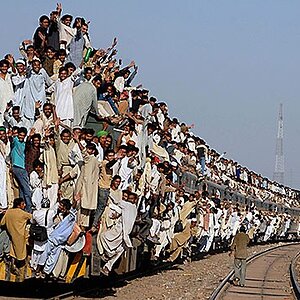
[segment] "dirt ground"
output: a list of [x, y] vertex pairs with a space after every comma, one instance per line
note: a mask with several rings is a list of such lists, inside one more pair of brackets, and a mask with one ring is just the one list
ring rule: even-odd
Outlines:
[[[176, 264], [167, 269], [153, 273], [143, 277], [130, 280], [113, 283], [114, 278], [107, 278], [108, 286], [114, 285], [115, 287], [105, 289], [101, 283], [98, 289], [88, 293], [84, 292], [81, 296], [75, 296], [65, 297], [62, 299], [96, 299], [113, 300], [117, 299], [132, 300], [160, 300], [164, 299], [171, 300], [183, 300], [187, 299], [192, 300], [202, 300], [209, 299], [210, 296], [222, 280], [232, 269], [233, 258], [228, 256], [228, 253], [219, 253], [221, 254], [208, 255], [200, 260], [191, 262], [186, 264]], [[279, 244], [271, 244], [273, 245], [254, 246], [248, 249], [249, 255], [259, 252]], [[89, 289], [92, 283], [85, 282], [83, 290]], [[55, 287], [47, 283], [46, 289], [55, 289]], [[1, 299], [22, 299], [14, 297], [0, 297]], [[99, 280], [95, 284], [98, 287]], [[41, 296], [34, 299], [41, 299]], [[38, 294], [30, 296], [36, 297]]]
[[[210, 296], [222, 280], [232, 269], [233, 258], [229, 257], [228, 253], [222, 253], [207, 256], [203, 259], [185, 264], [172, 266], [171, 268], [151, 275], [125, 282], [119, 287], [105, 291], [101, 291], [97, 294], [86, 296], [89, 298], [81, 297], [76, 297], [76, 299], [97, 299], [101, 298], [107, 300], [119, 299], [142, 300], [167, 300], [182, 300], [186, 299], [193, 300], [202, 300], [209, 299]], [[255, 246], [249, 248], [249, 255], [254, 254], [279, 244]]]

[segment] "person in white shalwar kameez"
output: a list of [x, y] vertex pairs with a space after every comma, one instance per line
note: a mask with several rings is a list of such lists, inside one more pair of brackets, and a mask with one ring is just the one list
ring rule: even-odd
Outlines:
[[155, 259], [159, 258], [161, 251], [169, 244], [170, 244], [174, 234], [174, 227], [172, 223], [172, 218], [174, 214], [174, 205], [173, 203], [169, 203], [165, 212], [164, 211], [164, 215], [160, 229], [159, 236], [159, 240], [160, 244], [156, 245], [155, 248]]
[[46, 87], [50, 87], [53, 82], [50, 78], [47, 73], [42, 67], [41, 63], [38, 58], [32, 62], [32, 66], [28, 69], [26, 78], [23, 90], [24, 98], [21, 107], [21, 111], [24, 116], [33, 124], [34, 122], [36, 102], [40, 102], [43, 106], [46, 101]]
[[266, 242], [272, 235], [274, 231], [276, 222], [277, 221], [276, 217], [273, 217], [270, 222], [266, 229], [264, 237], [264, 242]]
[[43, 189], [42, 185], [43, 179], [43, 164], [39, 161], [35, 161], [33, 164], [34, 172], [33, 170], [30, 174], [30, 184], [32, 191], [32, 203], [37, 210], [41, 209], [42, 201], [44, 197], [43, 194]]
[[16, 74], [12, 75], [11, 79], [14, 89], [13, 105], [22, 107], [22, 103], [24, 98], [24, 86], [26, 78], [26, 64], [24, 60], [20, 59], [16, 61], [16, 67], [18, 74]]
[[[47, 236], [48, 236], [52, 233], [54, 224], [54, 217], [57, 215], [58, 203], [53, 207], [49, 209], [49, 203], [42, 203], [42, 208], [33, 212], [33, 215], [32, 220], [38, 225], [44, 227], [46, 227], [47, 231]], [[33, 269], [37, 271], [38, 271], [38, 263], [41, 256], [46, 247], [47, 241], [42, 242], [40, 241], [34, 241], [33, 248], [31, 256], [30, 264]]]
[[9, 65], [8, 61], [4, 60], [1, 60], [0, 63], [0, 126], [3, 125], [4, 119], [4, 112], [6, 108], [8, 102], [9, 102], [14, 99], [12, 98], [14, 97], [13, 88], [11, 80], [11, 76], [8, 72]]
[[[136, 219], [137, 213], [136, 203], [127, 202], [131, 200], [129, 198], [128, 201], [121, 200], [118, 205], [110, 204], [110, 208], [109, 215], [111, 219], [115, 219], [115, 223], [105, 231], [100, 234], [100, 239], [104, 252], [107, 262], [103, 267], [102, 271], [106, 276], [111, 271], [114, 264], [122, 254], [125, 250], [125, 247], [132, 248], [132, 244], [129, 235], [131, 232]], [[138, 198], [136, 196], [133, 202]]]
[[35, 209], [39, 210], [40, 208], [41, 210], [41, 205], [43, 197], [42, 186], [42, 180], [37, 173], [38, 172], [33, 171], [30, 175], [30, 184], [32, 191], [32, 203]]
[[80, 67], [70, 76], [68, 78], [68, 71], [66, 67], [61, 67], [59, 71], [59, 78], [49, 90], [50, 91], [54, 91], [54, 95], [56, 107], [56, 113], [58, 118], [60, 118], [61, 122], [70, 127], [71, 128], [74, 117], [73, 91], [74, 82], [76, 78], [81, 71]]

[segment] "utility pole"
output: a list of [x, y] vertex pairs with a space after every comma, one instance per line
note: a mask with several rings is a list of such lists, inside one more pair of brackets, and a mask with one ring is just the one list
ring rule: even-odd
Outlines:
[[275, 166], [275, 170], [273, 176], [273, 180], [274, 180], [282, 184], [284, 184], [284, 164], [283, 143], [283, 105], [281, 102], [279, 109], [278, 128], [276, 142], [276, 147]]

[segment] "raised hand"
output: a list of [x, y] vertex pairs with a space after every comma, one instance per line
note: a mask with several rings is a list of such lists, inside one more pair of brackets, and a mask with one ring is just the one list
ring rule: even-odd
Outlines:
[[80, 142], [79, 138], [79, 134], [77, 132], [76, 134], [72, 133], [72, 136], [75, 141], [75, 142], [79, 144]]
[[118, 50], [116, 49], [114, 49], [111, 54], [111, 56], [113, 56], [117, 54]]
[[38, 35], [40, 39], [44, 42], [46, 41], [46, 36], [44, 35], [40, 32], [38, 32]]
[[51, 131], [49, 127], [50, 126], [47, 126], [44, 131], [44, 135], [45, 137], [49, 137], [51, 135]]
[[113, 40], [112, 47], [113, 48], [117, 45], [117, 41], [118, 43], [116, 36]]
[[8, 54], [7, 61], [9, 62], [10, 66], [12, 66], [14, 62], [14, 58], [12, 54]]
[[62, 4], [61, 3], [57, 3], [56, 10], [59, 14], [61, 13], [62, 9]]
[[131, 61], [129, 65], [127, 66], [130, 67], [134, 67], [135, 65], [135, 61]]
[[60, 123], [60, 118], [58, 118], [54, 121], [55, 127], [59, 127]]
[[35, 103], [35, 107], [36, 109], [40, 109], [41, 107], [41, 101], [36, 101]]
[[29, 135], [29, 136], [33, 136], [35, 133], [36, 129], [35, 128], [31, 128]]

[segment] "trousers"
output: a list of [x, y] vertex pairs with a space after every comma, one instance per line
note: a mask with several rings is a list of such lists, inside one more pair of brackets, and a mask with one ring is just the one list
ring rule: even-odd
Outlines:
[[242, 259], [236, 258], [234, 260], [234, 267], [235, 279], [236, 277], [239, 281], [240, 285], [245, 285], [246, 267], [246, 259]]
[[98, 188], [98, 192], [97, 207], [95, 212], [93, 224], [93, 227], [97, 227], [99, 220], [104, 211], [105, 207], [106, 207], [109, 194], [109, 189]]
[[19, 185], [20, 191], [20, 197], [24, 198], [26, 204], [26, 208], [25, 210], [30, 213], [32, 212], [32, 199], [31, 201], [32, 193], [30, 188], [29, 179], [29, 178], [26, 170], [20, 167], [14, 166], [12, 167], [13, 173]]

